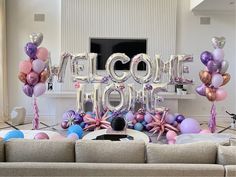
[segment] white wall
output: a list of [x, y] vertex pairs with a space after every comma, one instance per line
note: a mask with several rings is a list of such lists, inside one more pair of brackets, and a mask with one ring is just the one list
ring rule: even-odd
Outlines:
[[[8, 69], [8, 77], [9, 83], [8, 87], [9, 91], [9, 111], [11, 111], [13, 107], [18, 106], [22, 106], [26, 107], [28, 116], [32, 115], [32, 99], [24, 95], [21, 89], [23, 84], [17, 79], [18, 67], [20, 61], [28, 58], [24, 52], [24, 46], [29, 40], [29, 34], [33, 32], [42, 32], [44, 35], [44, 39], [42, 45], [48, 48], [51, 52], [53, 62], [59, 63], [60, 47], [60, 17], [61, 1], [59, 0], [7, 0], [7, 47]], [[49, 101], [42, 97], [39, 97], [39, 107], [41, 115], [55, 115], [55, 111], [53, 108], [53, 103]], [[45, 14], [45, 22], [34, 22], [34, 13], [41, 13]]]
[[[62, 0], [62, 51], [68, 51], [74, 53], [89, 52], [90, 40], [91, 37], [120, 38], [143, 38], [147, 39], [147, 54], [154, 58], [155, 54], [161, 54], [166, 60], [169, 59], [170, 55], [175, 53], [176, 43], [176, 20], [177, 0]], [[73, 90], [70, 74], [67, 70], [65, 82], [62, 88], [64, 90]], [[128, 82], [132, 82], [132, 78]]]
[[[231, 74], [231, 81], [224, 87], [228, 93], [228, 97], [225, 101], [217, 102], [217, 111], [218, 119], [225, 120], [229, 120], [227, 115], [225, 114], [225, 110], [232, 112], [236, 112], [236, 95], [235, 90], [236, 82], [235, 78], [236, 74], [235, 68], [236, 62], [236, 51], [235, 53], [236, 46], [235, 39], [236, 41], [235, 32], [235, 14], [220, 14], [220, 12], [216, 12], [213, 14], [204, 14], [201, 16], [209, 16], [211, 19], [211, 25], [200, 25], [200, 16], [195, 16], [190, 10], [190, 0], [178, 0], [177, 28], [177, 53], [192, 53], [194, 56], [194, 61], [191, 65], [191, 70], [190, 76], [196, 80], [196, 86], [201, 84], [198, 74], [200, 70], [205, 69], [199, 58], [201, 52], [206, 50], [213, 51], [213, 48], [211, 42], [211, 38], [214, 36], [222, 36], [226, 37], [226, 44], [224, 48], [225, 52], [225, 59], [229, 61], [230, 65], [228, 72]], [[195, 117], [199, 119], [208, 120], [210, 109], [211, 103], [205, 98], [198, 96], [196, 100], [185, 101], [180, 103], [179, 108], [184, 114], [189, 115]]]

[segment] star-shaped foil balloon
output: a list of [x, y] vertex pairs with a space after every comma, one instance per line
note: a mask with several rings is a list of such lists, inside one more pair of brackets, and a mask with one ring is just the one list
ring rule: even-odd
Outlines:
[[109, 111], [110, 110], [106, 110], [105, 114], [101, 116], [101, 113], [99, 112], [97, 106], [95, 112], [96, 113], [95, 118], [84, 117], [84, 122], [89, 125], [83, 129], [86, 131], [87, 131], [91, 129], [96, 130], [103, 129], [107, 129], [111, 127], [110, 122], [107, 121], [107, 119], [111, 117], [107, 115]]

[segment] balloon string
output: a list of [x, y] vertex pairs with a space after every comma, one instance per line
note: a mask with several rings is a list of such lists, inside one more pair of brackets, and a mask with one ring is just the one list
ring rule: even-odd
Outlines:
[[214, 103], [212, 105], [211, 111], [211, 115], [208, 125], [208, 127], [213, 134], [216, 130], [216, 107]]
[[36, 97], [34, 97], [34, 102], [33, 106], [34, 112], [34, 118], [32, 124], [33, 122], [33, 128], [34, 130], [38, 130], [39, 128], [39, 113], [37, 112], [39, 112], [38, 108], [37, 101]]

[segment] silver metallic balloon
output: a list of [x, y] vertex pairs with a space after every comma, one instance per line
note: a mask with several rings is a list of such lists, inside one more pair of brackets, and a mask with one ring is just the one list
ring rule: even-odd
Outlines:
[[128, 111], [132, 110], [130, 111], [135, 111], [135, 107], [136, 97], [135, 99], [136, 92], [132, 84], [128, 84], [127, 89], [128, 87], [128, 91], [126, 92], [127, 104], [127, 109]]
[[221, 48], [222, 49], [224, 47], [225, 43], [225, 37], [213, 37], [211, 41], [212, 41], [212, 44], [214, 48]]
[[79, 88], [77, 90], [77, 111], [84, 111], [85, 109], [84, 110], [85, 106], [84, 108], [85, 98], [85, 84], [83, 83], [81, 83]]
[[175, 80], [178, 76], [178, 56], [174, 55], [171, 55], [169, 62], [169, 83], [171, 84], [175, 84]]
[[153, 89], [147, 89], [144, 85], [143, 90], [143, 101], [145, 110], [149, 111], [147, 112], [152, 112], [153, 110], [153, 105], [154, 107], [153, 103], [152, 90]]
[[89, 71], [90, 69], [89, 74], [90, 82], [94, 83], [99, 82], [101, 83], [103, 81], [103, 77], [97, 74], [97, 54], [95, 53], [90, 53], [88, 54], [89, 58]]
[[162, 75], [164, 71], [164, 63], [161, 59], [160, 55], [155, 55], [155, 63], [154, 67], [155, 66], [154, 68], [155, 72], [154, 76], [153, 83], [157, 83], [162, 82]]
[[41, 33], [33, 33], [29, 35], [30, 39], [30, 41], [36, 45], [37, 47], [42, 43], [43, 39], [43, 34]]
[[226, 73], [227, 70], [229, 66], [229, 62], [225, 60], [224, 60], [221, 62], [221, 66], [219, 70], [220, 74], [222, 74]]
[[101, 88], [101, 84], [99, 83], [94, 83], [93, 86], [94, 87], [93, 90], [92, 103], [93, 101], [93, 111], [97, 110], [95, 109], [97, 108], [100, 113], [102, 109], [102, 95], [101, 95], [102, 93]]
[[[58, 78], [58, 82], [60, 83], [64, 82], [66, 68], [67, 66], [68, 60], [70, 60], [72, 56], [70, 53], [63, 53], [65, 54], [61, 55], [60, 64], [58, 70], [58, 75], [57, 73]], [[52, 68], [51, 71], [52, 73]]]
[[153, 102], [152, 101], [153, 106], [152, 108], [154, 112], [158, 110], [160, 106], [160, 103], [164, 102], [164, 98], [158, 94], [161, 92], [167, 92], [166, 86], [167, 88], [167, 83], [163, 83], [161, 84], [152, 84], [153, 88], [152, 92], [152, 96]]
[[[125, 108], [125, 94], [123, 90], [120, 86], [119, 84], [114, 83], [112, 84], [111, 84], [105, 88], [102, 99], [103, 107], [104, 110], [109, 109], [111, 111], [120, 111]], [[120, 103], [116, 106], [111, 105], [110, 100], [110, 96], [113, 91], [114, 93], [114, 91], [118, 92], [120, 97]]]
[[115, 64], [117, 61], [121, 61], [122, 63], [123, 64], [128, 63], [130, 60], [130, 58], [126, 55], [123, 53], [115, 53], [111, 55], [108, 59], [105, 66], [107, 72], [110, 76], [112, 81], [120, 83], [125, 81], [130, 77], [130, 73], [128, 72], [123, 72], [123, 74], [121, 76], [117, 75], [114, 69]]
[[81, 65], [80, 62], [82, 60], [88, 61], [89, 59], [88, 54], [86, 53], [80, 53], [80, 54], [73, 56], [71, 62], [71, 70], [73, 82], [81, 81], [84, 82], [89, 82], [89, 76], [88, 72], [86, 75], [81, 76], [81, 72], [85, 71], [84, 70], [84, 65]]
[[[132, 76], [135, 81], [141, 84], [142, 84], [146, 83], [150, 81], [152, 77], [152, 68], [153, 64], [151, 59], [148, 55], [144, 54], [136, 54], [138, 55], [134, 56], [131, 62], [130, 71]], [[140, 61], [141, 63], [141, 61], [145, 62], [146, 66], [146, 72], [145, 76], [142, 76], [138, 75], [138, 71], [137, 68]]]

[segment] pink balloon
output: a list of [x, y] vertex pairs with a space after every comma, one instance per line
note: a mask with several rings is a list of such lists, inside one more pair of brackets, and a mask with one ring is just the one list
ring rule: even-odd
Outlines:
[[37, 58], [43, 61], [46, 61], [48, 58], [49, 54], [47, 49], [43, 47], [39, 47], [37, 50], [37, 53], [36, 54]]
[[176, 137], [177, 135], [175, 131], [170, 130], [166, 133], [166, 137], [168, 141], [172, 140], [176, 140]]
[[19, 71], [26, 74], [30, 73], [31, 69], [32, 69], [32, 65], [30, 60], [23, 60], [25, 61], [21, 61], [19, 64]]
[[168, 144], [175, 144], [176, 141], [174, 140], [170, 140], [169, 139]]
[[34, 96], [36, 97], [40, 96], [45, 93], [46, 89], [46, 85], [43, 83], [39, 83], [35, 85], [34, 88]]
[[32, 86], [36, 85], [39, 81], [39, 75], [36, 73], [32, 71], [33, 72], [29, 72], [31, 73], [27, 74], [26, 80], [27, 78], [27, 83]]
[[223, 83], [223, 78], [221, 74], [213, 74], [212, 78], [212, 82], [211, 80], [213, 86], [216, 88], [219, 88]]
[[32, 62], [32, 67], [33, 71], [39, 74], [45, 69], [45, 63], [41, 60], [37, 59]]
[[200, 134], [207, 134], [212, 132], [208, 129], [204, 129], [200, 131]]
[[220, 101], [224, 100], [227, 96], [227, 92], [224, 90], [220, 88], [218, 88], [216, 92], [216, 101]]
[[34, 139], [38, 140], [43, 139], [49, 139], [49, 137], [46, 133], [42, 132], [37, 133], [34, 137]]
[[79, 136], [75, 133], [71, 133], [66, 137], [69, 139], [74, 140], [78, 140], [79, 138]]

